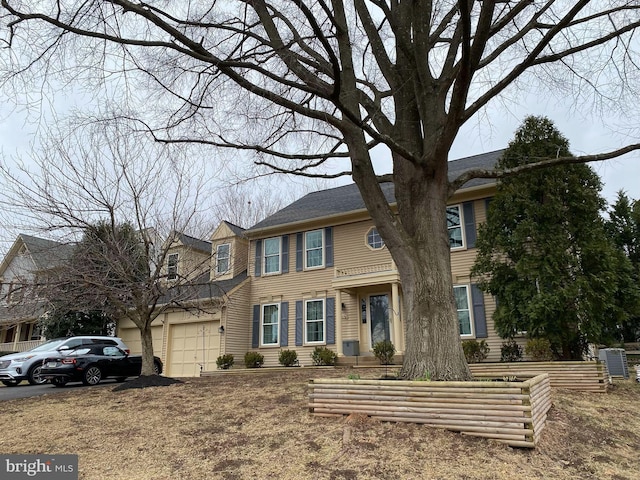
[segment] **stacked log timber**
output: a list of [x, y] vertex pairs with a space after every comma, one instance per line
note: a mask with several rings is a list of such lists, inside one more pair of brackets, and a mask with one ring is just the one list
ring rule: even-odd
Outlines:
[[309, 407], [311, 414], [319, 416], [338, 416], [360, 413], [382, 421], [418, 423], [446, 429], [473, 436], [489, 438], [514, 446], [533, 448], [537, 442], [546, 422], [547, 413], [551, 405], [549, 375], [542, 374], [528, 380], [519, 382], [489, 381], [455, 382], [440, 382], [377, 380], [323, 379], [311, 380], [309, 386]]
[[554, 361], [552, 362], [523, 362], [501, 363], [479, 363], [469, 365], [472, 375], [477, 378], [488, 377], [492, 378], [505, 376], [530, 377], [543, 373], [549, 373], [551, 387], [568, 389], [581, 391], [605, 393], [609, 384], [608, 376], [605, 365], [598, 361]]

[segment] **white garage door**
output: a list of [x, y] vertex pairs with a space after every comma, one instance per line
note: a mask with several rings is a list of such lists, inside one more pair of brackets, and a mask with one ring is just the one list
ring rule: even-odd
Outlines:
[[201, 364], [203, 371], [216, 369], [216, 360], [219, 355], [219, 335], [218, 330], [220, 321], [210, 321], [197, 323], [175, 324], [170, 326], [169, 347], [167, 363], [167, 375], [173, 377], [189, 377], [200, 376]]
[[[124, 328], [119, 330], [118, 333], [124, 342], [130, 349], [132, 354], [136, 354], [138, 355], [142, 353], [140, 331], [137, 327], [135, 328]], [[161, 357], [162, 343], [162, 325], [161, 325], [151, 327], [153, 347], [154, 349], [154, 355]]]

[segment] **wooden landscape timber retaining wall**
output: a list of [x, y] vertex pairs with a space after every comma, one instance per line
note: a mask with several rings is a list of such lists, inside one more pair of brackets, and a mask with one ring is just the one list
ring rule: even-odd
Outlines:
[[469, 435], [494, 439], [516, 447], [534, 448], [545, 425], [548, 411], [551, 405], [549, 374], [541, 374], [527, 380], [518, 382], [490, 381], [446, 382], [379, 380], [319, 379], [311, 380], [309, 386], [309, 407], [311, 414], [319, 416], [338, 416], [359, 413], [384, 421], [418, 423], [446, 429]]
[[551, 362], [524, 362], [502, 363], [478, 363], [469, 365], [473, 377], [489, 377], [493, 378], [506, 376], [531, 377], [543, 373], [548, 373], [552, 387], [593, 392], [606, 392], [609, 384], [608, 374], [605, 365], [598, 361], [555, 361]]

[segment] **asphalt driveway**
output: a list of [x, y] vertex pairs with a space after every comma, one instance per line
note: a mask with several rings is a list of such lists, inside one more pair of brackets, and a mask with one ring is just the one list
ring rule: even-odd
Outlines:
[[86, 386], [80, 383], [73, 383], [68, 385], [63, 388], [58, 388], [48, 383], [41, 385], [31, 385], [26, 381], [15, 387], [7, 387], [1, 384], [0, 385], [0, 402], [2, 401], [39, 396], [66, 392], [81, 388], [98, 388], [102, 386], [112, 386], [116, 384], [115, 380], [110, 380], [108, 379], [95, 386]]

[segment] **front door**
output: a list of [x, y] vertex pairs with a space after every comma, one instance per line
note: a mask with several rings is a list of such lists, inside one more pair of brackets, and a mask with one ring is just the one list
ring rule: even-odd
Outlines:
[[390, 303], [388, 294], [377, 294], [375, 295], [370, 295], [368, 305], [369, 311], [371, 348], [378, 342], [386, 340], [391, 340], [390, 334], [389, 311], [389, 307]]

